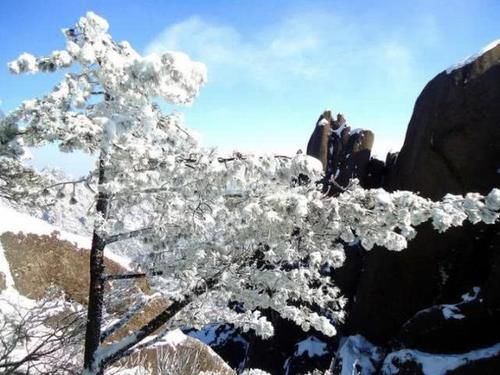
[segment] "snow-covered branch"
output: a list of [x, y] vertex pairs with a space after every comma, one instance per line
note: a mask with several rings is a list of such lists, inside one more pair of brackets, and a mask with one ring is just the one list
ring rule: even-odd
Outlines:
[[105, 239], [106, 244], [110, 244], [115, 242], [143, 236], [148, 234], [152, 232], [154, 228], [150, 227], [146, 227], [148, 228], [143, 228], [126, 232], [108, 236]]
[[[167, 323], [200, 325], [222, 320], [247, 330], [252, 329], [265, 338], [273, 334], [273, 327], [259, 312], [271, 308], [306, 330], [313, 328], [330, 336], [336, 333], [335, 324], [343, 319], [345, 300], [324, 269], [341, 266], [345, 258], [344, 245], [359, 241], [367, 251], [377, 246], [400, 252], [416, 234], [417, 226], [428, 221], [440, 232], [467, 221], [493, 224], [499, 219], [500, 190], [494, 189], [486, 197], [473, 193], [462, 196], [447, 195], [437, 203], [405, 191], [364, 190], [354, 182], [337, 197], [326, 197], [315, 184], [324, 176], [321, 162], [305, 155], [285, 156], [221, 155], [201, 148], [179, 114], [164, 115], [153, 100], [157, 97], [175, 105], [191, 103], [207, 80], [205, 66], [178, 52], [167, 52], [161, 55], [141, 56], [126, 42], [116, 43], [109, 34], [107, 21], [89, 11], [74, 27], [65, 30], [66, 48], [43, 57], [23, 54], [9, 66], [14, 73], [49, 71], [71, 67], [60, 83], [45, 97], [26, 101], [0, 121], [0, 157], [19, 164], [24, 145], [35, 146], [56, 142], [62, 151], [79, 150], [99, 155], [92, 180], [73, 181], [69, 184], [85, 182], [97, 192], [89, 215], [94, 221], [91, 251], [91, 280], [85, 361], [86, 373], [102, 374], [104, 367], [127, 353], [154, 331]], [[108, 245], [123, 246], [130, 241], [134, 244], [134, 259], [138, 275], [145, 269], [152, 287], [173, 302], [168, 308], [121, 341], [101, 346], [101, 340], [137, 312], [132, 308], [116, 325], [101, 333], [105, 274], [103, 253]], [[238, 301], [238, 312], [228, 307], [228, 301]], [[58, 189], [68, 184], [56, 182]]]

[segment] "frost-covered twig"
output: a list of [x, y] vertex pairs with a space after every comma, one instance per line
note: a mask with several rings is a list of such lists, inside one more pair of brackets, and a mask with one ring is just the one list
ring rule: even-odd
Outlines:
[[127, 323], [143, 309], [146, 304], [152, 300], [155, 296], [148, 297], [150, 296], [141, 295], [139, 299], [128, 309], [126, 313], [122, 315], [122, 317], [104, 329], [101, 333], [100, 342], [104, 342], [105, 340], [127, 324]]
[[143, 228], [126, 232], [108, 236], [105, 239], [106, 244], [110, 244], [115, 242], [129, 239], [143, 236], [151, 233], [154, 229], [153, 227], [145, 227], [147, 228]]
[[52, 301], [44, 300], [37, 303], [34, 307], [26, 309], [12, 304], [6, 301], [1, 302], [9, 305], [7, 311], [0, 313], [0, 322], [2, 326], [0, 337], [0, 373], [5, 374], [14, 374], [21, 370], [36, 374], [76, 374], [78, 370], [78, 356], [74, 355], [81, 351], [81, 346], [83, 339], [84, 320], [80, 311], [61, 311]]

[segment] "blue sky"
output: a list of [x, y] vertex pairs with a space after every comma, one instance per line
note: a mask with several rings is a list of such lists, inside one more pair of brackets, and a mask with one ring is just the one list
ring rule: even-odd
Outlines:
[[[372, 129], [376, 134], [375, 152], [382, 157], [388, 149], [397, 149], [402, 142], [416, 97], [430, 79], [449, 66], [474, 53], [493, 40], [500, 38], [500, 4], [499, 0], [451, 1], [311, 1], [278, 0], [230, 1], [129, 1], [125, 0], [77, 1], [30, 0], [21, 2], [0, 1], [0, 67], [0, 107], [6, 113], [23, 100], [45, 93], [56, 83], [57, 77], [52, 75], [10, 76], [5, 65], [21, 53], [45, 54], [65, 46], [61, 28], [73, 25], [86, 11], [91, 10], [106, 18], [111, 25], [110, 32], [116, 40], [128, 40], [136, 50], [145, 53], [171, 49], [183, 51], [208, 65], [209, 81], [196, 102], [190, 108], [182, 108], [189, 126], [200, 132], [204, 144], [217, 147], [224, 152], [236, 149], [258, 153], [269, 152], [293, 154], [299, 149], [304, 149], [320, 112], [327, 108], [344, 113], [352, 127]], [[35, 153], [36, 165], [58, 165], [77, 174], [89, 167], [88, 159], [79, 156], [60, 158], [52, 149]]]

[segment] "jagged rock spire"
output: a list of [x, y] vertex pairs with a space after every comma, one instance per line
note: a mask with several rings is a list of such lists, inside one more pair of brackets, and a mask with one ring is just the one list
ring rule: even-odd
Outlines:
[[367, 169], [374, 140], [374, 135], [372, 131], [359, 129], [351, 130], [344, 115], [340, 113], [334, 119], [330, 110], [326, 110], [320, 115], [307, 146], [307, 154], [317, 158], [322, 162], [325, 172], [324, 190], [330, 193], [338, 192], [348, 185], [349, 181], [353, 178], [359, 179], [362, 187], [368, 174]]

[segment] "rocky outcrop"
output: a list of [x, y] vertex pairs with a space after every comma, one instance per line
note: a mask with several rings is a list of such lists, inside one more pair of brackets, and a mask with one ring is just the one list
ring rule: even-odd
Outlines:
[[[200, 374], [204, 373], [216, 375], [236, 375], [236, 372], [216, 353], [208, 346], [196, 339], [176, 332], [178, 330], [172, 330], [171, 334], [178, 336], [171, 339], [167, 336], [164, 344], [158, 344], [133, 354], [118, 364], [123, 368], [129, 367], [134, 368], [139, 364], [142, 368], [146, 369], [148, 374], [155, 375], [171, 374], [180, 375], [185, 375]], [[120, 373], [119, 369], [116, 373]]]
[[433, 375], [437, 374], [448, 375], [456, 375], [460, 374], [465, 375], [495, 375], [499, 373], [500, 366], [500, 345], [494, 345], [494, 346], [463, 353], [446, 355], [442, 354], [435, 354], [412, 350], [405, 349], [391, 353], [386, 356], [381, 366], [380, 374], [385, 375]]
[[331, 129], [331, 125], [333, 122], [331, 111], [324, 111], [317, 120], [316, 125], [308, 143], [307, 148], [307, 155], [313, 156], [322, 162], [324, 168], [325, 170], [328, 160], [328, 145]]
[[305, 374], [317, 369], [328, 369], [335, 351], [336, 340], [325, 336], [313, 329], [306, 333], [292, 321], [281, 318], [275, 311], [269, 310], [263, 312], [273, 324], [275, 331], [275, 335], [267, 339], [263, 339], [255, 335], [253, 331], [243, 332], [228, 324], [209, 325], [199, 330], [185, 330], [186, 334], [199, 340], [208, 345], [234, 369], [240, 371], [246, 368], [256, 368], [264, 370], [271, 374]]
[[469, 64], [449, 73], [443, 72], [430, 81], [417, 100], [408, 128], [404, 144], [392, 169], [386, 185], [388, 189], [402, 189], [416, 191], [429, 198], [438, 199], [448, 193], [458, 194], [471, 191], [486, 193], [494, 186], [500, 186], [500, 104], [500, 44]]
[[[418, 234], [405, 251], [398, 253], [376, 248], [369, 252], [356, 248], [348, 248], [346, 264], [333, 275], [337, 283], [351, 300], [348, 321], [342, 331], [344, 335], [360, 334], [389, 353], [409, 349], [437, 355], [458, 355], [494, 345], [500, 342], [500, 304], [500, 226], [467, 226], [453, 229], [444, 234], [436, 233], [429, 224], [418, 227]], [[441, 199], [446, 193], [461, 194], [471, 192], [488, 193], [493, 187], [500, 187], [500, 44], [465, 64], [441, 73], [428, 83], [417, 100], [407, 131], [404, 144], [399, 154], [389, 154], [385, 163], [364, 157], [356, 170], [363, 187], [383, 187], [388, 190], [411, 190], [434, 200]], [[328, 182], [334, 176], [335, 182], [352, 175], [352, 168], [341, 162], [355, 148], [349, 149], [345, 130], [335, 126], [330, 113], [325, 112], [320, 118], [309, 143], [308, 154], [322, 158]], [[498, 355], [458, 366], [452, 373], [472, 373], [479, 368], [484, 373], [500, 373]], [[421, 363], [398, 356], [391, 356], [399, 373], [422, 373]], [[478, 290], [478, 299], [473, 302], [460, 304], [459, 313], [448, 316], [441, 308], [450, 306], [471, 290]], [[326, 137], [340, 145], [332, 150], [327, 146]]]
[[[468, 65], [448, 73], [444, 72], [435, 77], [425, 88], [417, 100], [403, 146], [385, 181], [385, 188], [391, 190], [412, 190], [432, 199], [440, 199], [447, 193], [463, 194], [469, 192], [487, 193], [494, 187], [500, 186], [500, 175], [498, 171], [500, 160], [500, 91], [500, 45]], [[435, 304], [446, 303], [476, 286], [481, 286], [488, 306], [495, 309], [500, 308], [499, 279], [499, 261], [496, 249], [500, 243], [498, 226], [465, 226], [441, 235], [425, 225], [403, 253], [394, 253], [381, 249], [376, 249], [366, 255], [363, 266], [364, 270], [360, 278], [350, 321], [350, 328], [377, 343], [383, 343], [395, 335], [403, 323], [418, 311]], [[441, 350], [448, 350], [444, 342]]]
[[307, 154], [317, 158], [322, 162], [325, 172], [325, 177], [323, 183], [324, 191], [333, 194], [340, 192], [348, 185], [351, 179], [357, 178], [363, 187], [371, 176], [368, 168], [372, 146], [374, 141], [374, 135], [371, 131], [358, 129], [352, 131], [342, 114], [338, 114], [336, 119], [333, 119], [331, 111], [325, 111], [319, 118], [316, 124], [315, 129], [308, 143], [307, 150]]
[[[500, 329], [497, 322], [500, 318], [500, 226], [477, 226], [467, 225], [440, 235], [427, 224], [418, 229], [418, 235], [404, 252], [397, 253], [377, 248], [363, 255], [359, 277], [355, 284], [355, 301], [352, 305], [344, 334], [361, 334], [374, 343], [392, 350], [406, 348], [417, 349], [426, 353], [447, 353], [451, 355], [477, 350], [500, 342]], [[386, 166], [382, 186], [388, 190], [410, 190], [435, 200], [443, 197], [446, 193], [463, 194], [470, 192], [486, 193], [500, 185], [500, 57], [499, 45], [470, 63], [455, 70], [439, 74], [425, 87], [416, 102], [403, 147], [398, 155], [389, 157], [391, 164]], [[474, 288], [480, 292], [478, 301], [462, 306], [456, 318], [447, 319], [439, 307], [446, 306]], [[495, 357], [460, 366], [453, 373], [473, 373], [474, 369], [481, 368], [482, 373], [500, 373], [499, 360]], [[417, 373], [420, 365], [411, 361], [400, 361], [399, 373]]]

